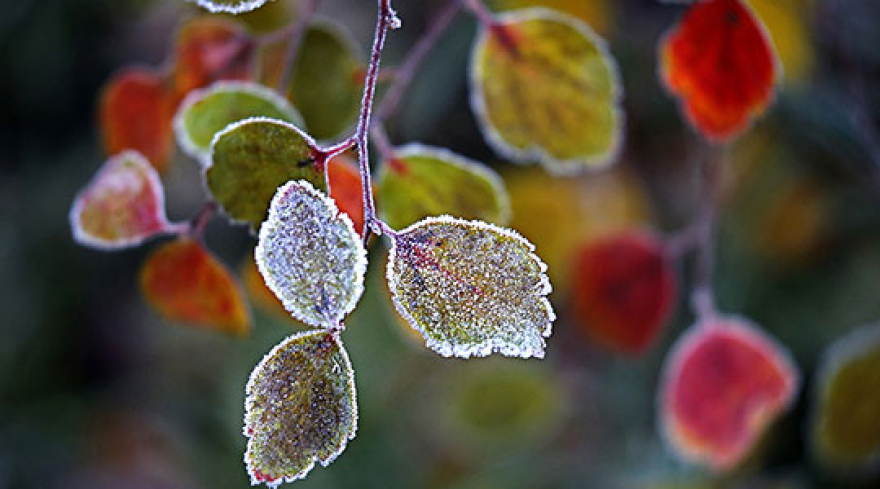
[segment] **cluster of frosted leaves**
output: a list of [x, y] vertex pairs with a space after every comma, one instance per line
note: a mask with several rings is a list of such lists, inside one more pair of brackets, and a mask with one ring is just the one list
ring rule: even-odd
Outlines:
[[210, 158], [211, 143], [215, 135], [232, 123], [246, 119], [260, 116], [288, 122], [298, 126], [303, 126], [302, 118], [289, 102], [269, 88], [252, 82], [230, 81], [219, 81], [207, 88], [193, 91], [184, 100], [178, 110], [174, 123], [176, 135], [182, 149], [188, 154], [204, 162]]
[[309, 331], [289, 337], [267, 354], [252, 372], [246, 388], [246, 407], [244, 433], [249, 439], [244, 459], [253, 484], [265, 483], [271, 487], [305, 477], [318, 461], [326, 467], [345, 449], [347, 442], [356, 435], [357, 411], [353, 371], [347, 354], [338, 336], [330, 331]]
[[505, 225], [510, 218], [510, 205], [508, 196], [498, 175], [483, 165], [443, 149], [413, 144], [394, 150], [394, 158], [384, 163], [377, 184], [377, 197], [383, 218], [391, 227], [399, 229], [410, 225], [423, 218], [447, 214], [466, 219], [477, 219]]
[[512, 231], [479, 221], [467, 221], [445, 216], [420, 221], [395, 235], [387, 267], [387, 278], [395, 306], [402, 316], [425, 337], [427, 346], [444, 356], [486, 356], [495, 352], [510, 356], [543, 358], [546, 338], [550, 335], [555, 313], [546, 297], [551, 290], [544, 263], [533, 253], [533, 245]]
[[211, 148], [210, 164], [206, 171], [207, 186], [216, 201], [232, 220], [250, 224], [255, 230], [265, 220], [270, 203], [279, 186], [291, 180], [304, 180], [325, 191], [324, 161], [315, 153], [315, 144], [310, 137], [295, 126], [283, 121], [265, 118], [251, 118], [232, 124], [215, 135]]
[[158, 234], [176, 232], [181, 226], [168, 223], [165, 213], [163, 188], [156, 171], [142, 155], [133, 151], [127, 151], [109, 158], [92, 180], [77, 196], [71, 209], [69, 217], [74, 237], [81, 244], [102, 249], [118, 249], [136, 246], [145, 240]]
[[798, 390], [799, 373], [785, 348], [762, 333], [748, 321], [733, 317], [703, 319], [678, 340], [667, 357], [663, 371], [663, 380], [658, 399], [662, 428], [671, 447], [681, 458], [706, 465], [720, 473], [735, 468], [748, 456], [767, 429], [791, 404]]
[[260, 229], [259, 240], [255, 255], [259, 269], [269, 287], [281, 300], [285, 308], [296, 318], [310, 325], [321, 327], [335, 327], [355, 306], [363, 291], [363, 282], [366, 265], [366, 251], [348, 216], [339, 212], [334, 202], [305, 181], [291, 181], [279, 189], [272, 202], [269, 216]]
[[257, 9], [265, 4], [269, 0], [195, 0], [198, 5], [213, 13], [228, 13], [235, 14], [247, 12]]
[[813, 451], [823, 464], [839, 470], [877, 473], [880, 469], [880, 326], [876, 325], [857, 330], [836, 342], [828, 349], [818, 374], [819, 384], [815, 391], [814, 410], [811, 430]]
[[165, 244], [155, 250], [144, 264], [140, 276], [141, 289], [149, 303], [164, 316], [170, 319], [238, 336], [247, 335], [251, 329], [251, 319], [243, 291], [231, 272], [198, 241], [185, 237]]
[[530, 163], [538, 159], [551, 173], [570, 174], [583, 170], [601, 168], [613, 162], [621, 145], [623, 116], [621, 108], [622, 90], [615, 65], [603, 41], [584, 23], [568, 15], [541, 9], [527, 9], [498, 16], [499, 24], [491, 28], [484, 28], [475, 44], [471, 65], [471, 104], [486, 138], [499, 153], [515, 161]]

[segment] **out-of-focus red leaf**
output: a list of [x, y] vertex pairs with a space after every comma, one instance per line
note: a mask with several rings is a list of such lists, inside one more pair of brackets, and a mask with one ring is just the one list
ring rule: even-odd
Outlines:
[[329, 164], [328, 173], [330, 188], [330, 196], [336, 203], [340, 211], [348, 215], [351, 220], [357, 233], [363, 236], [364, 221], [362, 184], [359, 172], [355, 162], [349, 157], [345, 155], [336, 156]]
[[161, 172], [166, 168], [173, 148], [173, 132], [172, 128], [173, 104], [161, 76], [152, 70], [141, 67], [129, 67], [112, 77], [104, 87], [99, 103], [99, 118], [104, 148], [107, 154], [113, 155], [129, 149], [136, 150], [145, 156], [156, 169]]
[[753, 117], [762, 113], [771, 100], [777, 69], [777, 58], [765, 29], [753, 12], [739, 0], [707, 0], [695, 2], [689, 9], [682, 20], [665, 38], [661, 47], [662, 77], [669, 91], [679, 97], [686, 116], [701, 134], [711, 140], [724, 141], [736, 136], [746, 128]]
[[581, 326], [597, 341], [614, 349], [629, 353], [640, 353], [646, 350], [654, 343], [668, 319], [677, 298], [677, 285], [674, 271], [662, 248], [662, 244], [648, 234], [630, 231], [605, 237], [584, 246], [577, 254], [571, 296], [572, 306]]
[[143, 293], [151, 305], [168, 318], [238, 336], [246, 335], [251, 329], [250, 315], [240, 287], [229, 271], [197, 241], [190, 238], [182, 238], [163, 245], [151, 255], [141, 270], [140, 282]]

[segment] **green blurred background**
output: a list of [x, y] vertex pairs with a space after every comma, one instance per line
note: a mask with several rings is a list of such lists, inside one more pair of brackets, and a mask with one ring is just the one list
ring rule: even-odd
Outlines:
[[[670, 344], [693, 319], [683, 299], [660, 341], [644, 357], [622, 357], [594, 345], [566, 308], [566, 276], [559, 279], [553, 299], [561, 312], [544, 361], [442, 359], [419, 345], [399, 324], [383, 283], [383, 246], [374, 246], [365, 296], [348, 323], [345, 339], [355, 369], [360, 406], [359, 435], [329, 469], [316, 468], [301, 487], [456, 487], [479, 488], [572, 487], [620, 488], [723, 487], [880, 487], [880, 479], [833, 475], [820, 468], [806, 447], [814, 370], [828, 344], [856, 327], [880, 319], [880, 170], [865, 143], [880, 111], [880, 4], [876, 0], [751, 0], [773, 34], [787, 73], [775, 106], [732, 148], [726, 165], [716, 286], [721, 309], [751, 318], [790, 349], [806, 380], [795, 408], [776, 424], [749, 463], [723, 478], [675, 460], [656, 432], [655, 399], [659, 370]], [[198, 11], [178, 0], [5, 0], [0, 21], [0, 271], [0, 488], [161, 488], [244, 487], [243, 389], [249, 372], [267, 350], [297, 328], [283, 318], [256, 309], [254, 335], [238, 340], [164, 321], [144, 303], [136, 284], [139, 266], [155, 242], [131, 251], [103, 253], [74, 245], [66, 217], [71, 201], [103, 161], [94, 114], [100, 86], [117, 68], [130, 63], [161, 64], [182, 18]], [[467, 102], [466, 69], [475, 23], [463, 14], [432, 53], [389, 127], [394, 142], [420, 141], [446, 147], [493, 165], [508, 181], [516, 214], [513, 225], [550, 254], [547, 261], [564, 269], [574, 245], [614, 229], [640, 225], [669, 233], [690, 221], [698, 201], [699, 174], [688, 154], [696, 141], [656, 79], [656, 42], [681, 14], [683, 7], [646, 0], [547, 0], [579, 13], [607, 38], [623, 75], [627, 121], [626, 150], [614, 172], [559, 182], [498, 160], [483, 142]], [[204, 202], [196, 164], [179, 156], [166, 180], [171, 219], [188, 219]], [[386, 59], [392, 66], [413, 42], [442, 1], [395, 0], [405, 28], [392, 33]], [[366, 52], [375, 15], [373, 0], [327, 0], [320, 11], [348, 26]], [[216, 219], [208, 228], [207, 245], [237, 270], [254, 244], [247, 232]], [[862, 99], [853, 97], [859, 82], [864, 87]], [[857, 119], [859, 104], [870, 119]]]

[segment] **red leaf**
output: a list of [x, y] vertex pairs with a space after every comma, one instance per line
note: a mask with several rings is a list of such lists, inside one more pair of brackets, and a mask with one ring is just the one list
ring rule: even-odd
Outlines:
[[159, 74], [149, 69], [140, 67], [129, 67], [112, 77], [105, 86], [100, 99], [99, 117], [104, 147], [107, 154], [114, 155], [126, 150], [136, 150], [145, 156], [158, 171], [166, 169], [173, 146], [172, 120], [173, 114], [173, 106], [162, 79]]
[[743, 320], [724, 318], [701, 324], [678, 340], [666, 363], [660, 401], [663, 425], [673, 447], [686, 458], [706, 463], [716, 470], [727, 470], [737, 465], [751, 450], [770, 423], [789, 406], [796, 392], [799, 378], [796, 368], [783, 348]]
[[661, 44], [662, 77], [669, 91], [680, 98], [683, 109], [690, 122], [708, 139], [722, 141], [728, 140], [745, 130], [753, 117], [761, 114], [771, 101], [777, 69], [777, 58], [765, 29], [753, 12], [739, 0], [707, 0], [695, 2], [686, 13], [682, 21], [667, 36]]
[[674, 270], [664, 254], [661, 243], [647, 234], [636, 232], [628, 232], [610, 236], [587, 245], [580, 250], [576, 258], [574, 282], [571, 293], [572, 306], [583, 328], [596, 340], [617, 350], [629, 353], [641, 353], [648, 349], [655, 341], [668, 319], [677, 298], [677, 285]]
[[241, 289], [229, 271], [197, 241], [187, 238], [164, 244], [151, 255], [141, 270], [140, 282], [142, 290], [149, 303], [167, 318], [205, 327], [226, 333], [241, 336], [246, 335], [251, 329], [250, 317]]
[[328, 169], [331, 197], [336, 203], [340, 211], [348, 215], [351, 220], [357, 233], [363, 236], [364, 220], [362, 185], [359, 171], [354, 161], [346, 155], [340, 155], [331, 160]]

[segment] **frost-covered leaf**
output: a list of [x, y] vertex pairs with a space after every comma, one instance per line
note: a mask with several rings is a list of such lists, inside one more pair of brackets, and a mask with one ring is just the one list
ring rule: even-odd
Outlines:
[[346, 155], [340, 155], [335, 157], [329, 162], [328, 173], [329, 184], [331, 189], [330, 196], [335, 202], [341, 212], [346, 214], [352, 220], [356, 233], [363, 235], [364, 221], [362, 182], [356, 162]]
[[377, 184], [377, 198], [384, 220], [393, 228], [402, 228], [426, 217], [448, 214], [465, 219], [477, 219], [504, 225], [509, 220], [510, 203], [502, 182], [496, 173], [481, 164], [441, 148], [436, 148], [415, 144], [410, 144], [394, 151], [394, 158], [384, 163]]
[[466, 221], [445, 216], [424, 219], [395, 235], [388, 262], [387, 278], [396, 308], [425, 338], [427, 346], [445, 356], [485, 356], [497, 351], [506, 356], [544, 357], [545, 337], [551, 335], [551, 324], [556, 317], [546, 296], [551, 290], [544, 263], [533, 253], [534, 247], [515, 232], [479, 221]]
[[246, 408], [244, 432], [248, 439], [245, 461], [252, 484], [265, 483], [271, 487], [305, 477], [318, 461], [326, 467], [344, 450], [349, 440], [355, 437], [357, 425], [357, 410], [353, 371], [347, 354], [339, 338], [329, 331], [311, 331], [288, 337], [267, 354], [252, 372], [246, 390]]
[[268, 287], [279, 297], [287, 310], [296, 318], [308, 324], [319, 327], [331, 327], [337, 325], [354, 308], [362, 293], [366, 261], [366, 251], [349, 218], [339, 212], [334, 202], [304, 181], [291, 181], [279, 189], [272, 201], [269, 216], [260, 229], [258, 245], [255, 252], [256, 261]]
[[193, 0], [200, 6], [213, 13], [217, 13], [221, 12], [235, 14], [251, 11], [259, 8], [265, 4], [268, 0]]
[[173, 104], [160, 75], [151, 69], [139, 67], [129, 67], [113, 76], [103, 89], [100, 100], [99, 116], [103, 145], [107, 154], [114, 155], [127, 150], [136, 150], [146, 157], [157, 170], [162, 171], [167, 167], [173, 147], [172, 126]]
[[165, 216], [163, 187], [155, 170], [143, 156], [133, 151], [127, 151], [111, 158], [106, 162], [92, 180], [77, 196], [71, 209], [69, 217], [74, 237], [81, 244], [102, 249], [119, 249], [134, 246], [155, 235], [178, 230], [179, 226], [170, 224]]
[[234, 221], [249, 223], [255, 229], [263, 222], [267, 215], [269, 204], [278, 187], [290, 180], [301, 179], [308, 181], [321, 190], [326, 189], [323, 161], [316, 153], [314, 143], [310, 137], [291, 124], [277, 120], [262, 118], [254, 118], [234, 123], [215, 135], [211, 148], [211, 160], [206, 172], [207, 186], [216, 201]]
[[666, 36], [661, 45], [661, 74], [668, 90], [680, 99], [683, 111], [695, 128], [705, 137], [712, 140], [727, 141], [746, 129], [752, 118], [763, 113], [771, 100], [777, 72], [777, 58], [763, 26], [751, 10], [739, 0], [707, 0], [694, 3], [688, 10], [680, 23]]
[[184, 25], [179, 31], [175, 49], [175, 64], [172, 78], [174, 87], [175, 99], [174, 107], [192, 90], [205, 87], [218, 80], [248, 80], [250, 76], [251, 64], [255, 49], [255, 41], [240, 27], [236, 24], [214, 16], [198, 17]]
[[471, 67], [471, 104], [487, 140], [500, 154], [519, 162], [541, 161], [550, 172], [568, 174], [582, 170], [604, 167], [613, 161], [621, 144], [623, 115], [620, 107], [622, 92], [615, 65], [603, 41], [585, 24], [570, 16], [541, 9], [527, 9], [498, 16], [499, 24], [491, 29], [483, 28], [475, 44]]
[[717, 471], [726, 471], [738, 465], [750, 452], [771, 423], [787, 409], [795, 398], [799, 382], [798, 370], [785, 349], [744, 320], [737, 318], [712, 318], [698, 324], [678, 340], [666, 359], [658, 405], [664, 433], [671, 447], [683, 458], [705, 464]]
[[142, 267], [140, 278], [141, 289], [151, 305], [167, 318], [233, 335], [241, 336], [251, 332], [251, 322], [248, 309], [241, 288], [229, 270], [204, 248], [199, 241], [186, 237], [164, 244], [154, 251]]
[[[323, 140], [335, 137], [355, 123], [358, 116], [364, 84], [364, 68], [357, 45], [340, 27], [328, 21], [320, 21], [312, 24], [304, 34], [297, 57], [292, 80], [288, 90], [288, 97], [301, 113], [310, 132], [316, 139]], [[287, 50], [284, 45], [279, 54]], [[283, 59], [283, 54], [276, 59]]]
[[566, 13], [578, 18], [588, 24], [598, 33], [605, 34], [610, 31], [613, 26], [614, 16], [614, 2], [607, 0], [591, 0], [587, 1], [581, 0], [491, 0], [488, 4], [502, 11], [506, 11], [534, 7], [542, 7]]
[[812, 443], [814, 451], [821, 461], [828, 466], [844, 470], [880, 471], [880, 326], [875, 325], [857, 330], [836, 342], [827, 350], [818, 374], [818, 387], [815, 391], [814, 410], [812, 424]]
[[210, 159], [210, 148], [214, 135], [232, 123], [249, 118], [260, 116], [285, 121], [301, 127], [303, 123], [299, 113], [282, 97], [272, 90], [256, 83], [231, 81], [219, 81], [209, 87], [191, 92], [182, 103], [178, 110], [174, 123], [176, 135], [183, 150], [190, 155], [203, 161]]
[[659, 240], [647, 233], [630, 231], [613, 235], [585, 244], [577, 254], [573, 264], [575, 278], [569, 300], [578, 320], [578, 324], [596, 341], [619, 351], [635, 354], [643, 353], [655, 343], [668, 319], [677, 300], [677, 286], [675, 272]]

